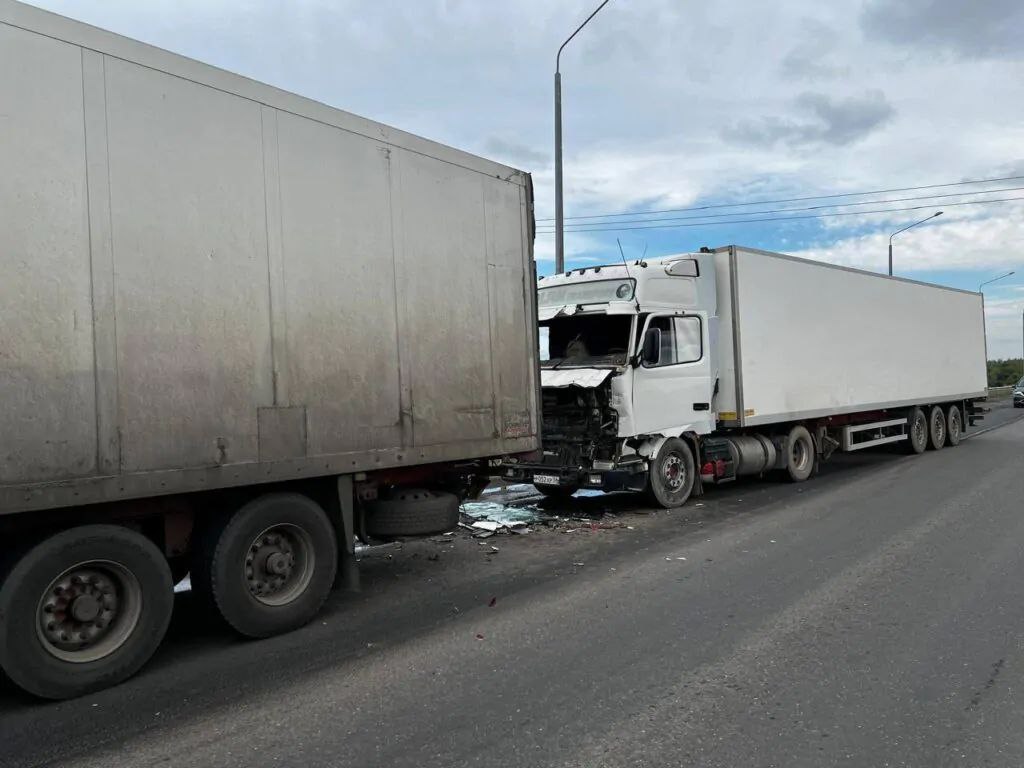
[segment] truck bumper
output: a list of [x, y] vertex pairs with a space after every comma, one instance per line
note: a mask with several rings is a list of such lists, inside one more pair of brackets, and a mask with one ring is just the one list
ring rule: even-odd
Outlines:
[[501, 469], [501, 477], [506, 481], [597, 490], [608, 492], [625, 490], [640, 491], [646, 487], [647, 475], [646, 467], [639, 464], [634, 467], [599, 470], [528, 463], [530, 464], [506, 464]]

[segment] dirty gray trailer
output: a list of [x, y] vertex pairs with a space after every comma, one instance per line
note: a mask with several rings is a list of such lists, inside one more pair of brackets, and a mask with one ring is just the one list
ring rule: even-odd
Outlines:
[[112, 684], [135, 672], [155, 650], [170, 617], [173, 579], [191, 570], [193, 586], [238, 632], [261, 637], [294, 628], [315, 615], [338, 571], [354, 580], [353, 537], [415, 536], [455, 526], [458, 496], [473, 492], [491, 459], [537, 448], [538, 408], [531, 182], [527, 174], [187, 59], [9, 0], [0, 0], [0, 312], [0, 568], [0, 665], [17, 684], [43, 697], [62, 698]]

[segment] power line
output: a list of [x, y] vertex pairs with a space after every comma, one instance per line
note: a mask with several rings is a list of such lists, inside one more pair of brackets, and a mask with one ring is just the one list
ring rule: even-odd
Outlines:
[[[955, 182], [908, 187], [801, 197], [733, 203], [724, 203], [690, 207], [596, 214], [565, 217], [565, 221], [601, 218], [612, 218], [707, 210], [731, 207], [738, 207], [831, 199], [869, 195], [914, 191], [947, 187], [1013, 181], [1024, 179], [1024, 174], [1016, 176], [970, 180]], [[537, 222], [554, 222], [554, 218], [537, 219]]]
[[[677, 224], [633, 225], [632, 221], [625, 226], [609, 226], [598, 228], [571, 230], [575, 232], [590, 232], [621, 231], [645, 229], [666, 229], [708, 226], [720, 226], [738, 224], [815, 219], [844, 216], [877, 214], [921, 210], [935, 207], [931, 205], [912, 206], [862, 211], [853, 211], [822, 214], [810, 214], [795, 216], [771, 217], [732, 220], [723, 222], [701, 222]], [[1024, 196], [1015, 197], [947, 203], [942, 204], [944, 208], [957, 206], [989, 204], [1024, 200]], [[552, 234], [550, 230], [536, 232], [538, 234]]]
[[[924, 200], [935, 200], [941, 198], [961, 197], [970, 195], [989, 194], [1024, 190], [1023, 186], [964, 192], [958, 192], [877, 200], [859, 201], [847, 203], [835, 203], [795, 208], [782, 208], [753, 211], [712, 214], [704, 214], [693, 216], [642, 219], [626, 221], [620, 224], [672, 222], [694, 220], [793, 212], [801, 212], [833, 208], [895, 203]], [[596, 226], [616, 226], [621, 222], [583, 222], [570, 226], [575, 228], [566, 231], [583, 231], [577, 228]]]

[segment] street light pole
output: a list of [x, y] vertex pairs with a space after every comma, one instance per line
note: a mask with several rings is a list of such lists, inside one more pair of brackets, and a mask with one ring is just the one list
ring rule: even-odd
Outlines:
[[983, 331], [985, 346], [986, 365], [988, 360], [987, 355], [987, 322], [985, 308], [985, 298], [982, 290], [984, 286], [1015, 274], [1015, 271], [1011, 271], [980, 283], [978, 291], [981, 295], [982, 301], [982, 309]]
[[999, 276], [983, 282], [979, 286], [979, 294], [982, 290], [984, 286], [1015, 274], [1015, 271], [1010, 271]]
[[555, 274], [564, 272], [564, 233], [562, 145], [561, 92], [560, 63], [560, 56], [564, 48], [580, 31], [610, 0], [603, 0], [599, 6], [590, 14], [562, 44], [559, 48], [556, 57], [556, 70], [554, 76], [555, 108], [555, 226], [556, 231]]
[[909, 225], [893, 233], [889, 236], [888, 257], [888, 272], [889, 276], [893, 276], [893, 238], [899, 234], [942, 215], [944, 211], [939, 211], [922, 220]]

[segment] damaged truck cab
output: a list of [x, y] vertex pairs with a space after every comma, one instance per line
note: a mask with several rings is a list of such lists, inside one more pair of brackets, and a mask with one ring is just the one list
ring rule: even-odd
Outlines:
[[504, 476], [531, 482], [545, 495], [569, 495], [581, 489], [648, 491], [656, 502], [669, 507], [683, 503], [692, 490], [697, 438], [716, 429], [712, 403], [718, 372], [713, 355], [718, 323], [714, 267], [711, 253], [690, 255], [577, 270], [539, 279], [538, 299], [543, 407], [543, 448], [540, 462], [507, 464]]
[[542, 398], [542, 453], [526, 461], [509, 458], [502, 467], [504, 479], [531, 483], [548, 496], [569, 495], [581, 489], [645, 491], [658, 506], [676, 507], [708, 485], [778, 470], [794, 481], [806, 480], [832, 453], [900, 442], [911, 454], [958, 443], [965, 427], [982, 417], [974, 402], [986, 395], [984, 328], [980, 294], [737, 246], [577, 270], [539, 279], [538, 304]]

